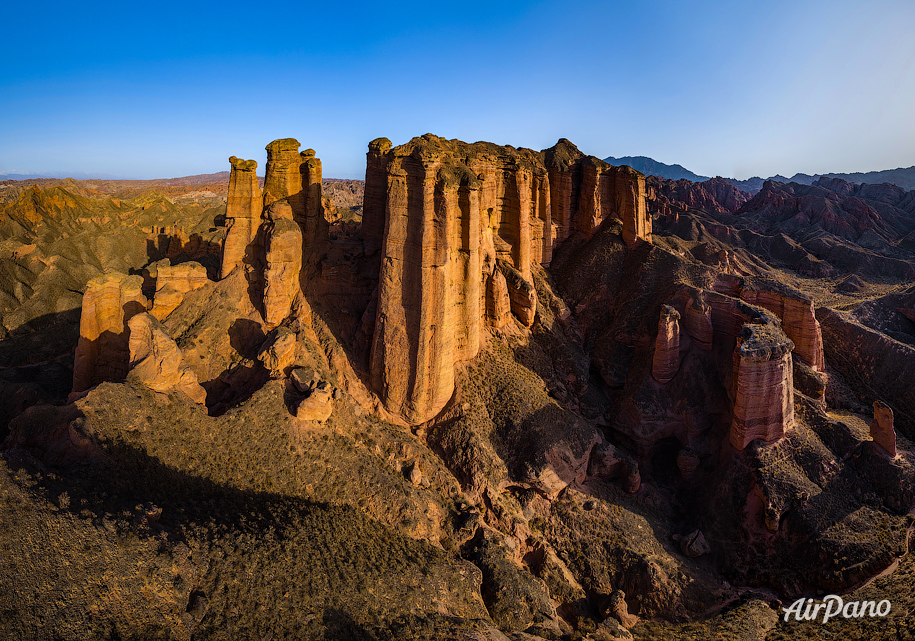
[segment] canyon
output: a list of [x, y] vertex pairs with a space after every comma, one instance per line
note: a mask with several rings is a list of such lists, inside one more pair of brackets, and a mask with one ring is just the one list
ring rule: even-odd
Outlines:
[[[915, 506], [915, 432], [909, 374], [915, 366], [913, 192], [824, 178], [809, 186], [768, 181], [755, 197], [720, 179], [666, 181], [586, 155], [565, 138], [543, 151], [425, 135], [399, 145], [380, 137], [367, 144], [365, 183], [326, 180], [316, 152], [287, 137], [267, 144], [263, 180], [256, 161], [229, 157], [229, 171], [204, 190], [197, 184], [155, 185], [164, 193], [71, 182], [24, 186], [0, 208], [0, 270], [4, 295], [0, 385], [6, 394], [0, 523], [26, 532], [1, 570], [5, 579], [34, 587], [63, 571], [39, 546], [55, 548], [82, 583], [65, 599], [9, 597], [9, 630], [25, 630], [41, 607], [52, 611], [41, 632], [73, 639], [86, 632], [209, 638], [296, 634], [311, 638], [647, 639], [654, 638], [802, 638], [778, 623], [780, 602], [820, 591], [888, 590], [902, 607], [912, 595], [911, 511]], [[94, 563], [125, 596], [116, 603], [99, 587]], [[849, 638], [873, 636], [872, 622], [862, 621]], [[726, 636], [738, 620], [748, 636]], [[905, 634], [906, 619], [893, 619], [894, 633]]]

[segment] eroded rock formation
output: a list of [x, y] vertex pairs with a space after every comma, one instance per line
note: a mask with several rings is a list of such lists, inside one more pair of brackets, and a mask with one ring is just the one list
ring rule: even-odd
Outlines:
[[302, 266], [302, 248], [303, 234], [299, 224], [293, 220], [293, 211], [286, 199], [271, 203], [267, 212], [268, 220], [264, 226], [266, 269], [264, 275], [264, 319], [269, 327], [274, 327], [283, 321], [290, 313], [293, 301], [300, 290], [299, 276]]
[[897, 452], [896, 447], [896, 437], [893, 423], [894, 421], [894, 414], [892, 409], [884, 403], [880, 401], [875, 401], [873, 405], [874, 411], [874, 418], [870, 425], [870, 434], [874, 442], [884, 450], [891, 456], [896, 456]]
[[230, 159], [231, 169], [226, 208], [226, 218], [228, 229], [224, 242], [220, 277], [223, 278], [243, 263], [248, 246], [254, 239], [259, 226], [263, 205], [263, 195], [255, 172], [257, 165], [256, 160], [241, 160], [232, 155]]
[[179, 348], [161, 325], [151, 314], [141, 313], [132, 317], [128, 324], [129, 330], [130, 374], [154, 391], [165, 393], [175, 390], [181, 391], [197, 403], [202, 404], [206, 401], [206, 392], [199, 384], [197, 377], [187, 365]]
[[370, 379], [388, 409], [412, 422], [421, 422], [435, 415], [450, 398], [454, 388], [454, 363], [477, 355], [484, 309], [489, 309], [493, 326], [504, 324], [501, 283], [495, 272], [502, 271], [512, 311], [523, 326], [534, 323], [537, 302], [531, 274], [533, 262], [549, 265], [555, 247], [575, 233], [587, 238], [609, 217], [621, 219], [626, 244], [651, 240], [651, 222], [646, 210], [644, 176], [626, 167], [618, 168], [584, 155], [565, 139], [543, 153], [483, 143], [470, 144], [426, 135], [394, 148], [386, 138], [369, 143], [363, 228], [366, 251], [380, 250], [379, 291], [370, 362]]
[[206, 267], [194, 261], [171, 266], [167, 258], [156, 265], [154, 275], [156, 282], [156, 290], [153, 300], [153, 306], [150, 312], [157, 320], [163, 320], [181, 303], [187, 293], [196, 289], [208, 282]]
[[143, 280], [141, 276], [116, 273], [108, 273], [88, 281], [86, 293], [83, 297], [80, 321], [80, 335], [75, 354], [73, 381], [73, 393], [82, 392], [106, 380], [121, 380], [127, 375], [130, 355], [128, 322], [134, 315], [147, 311], [148, 301], [141, 291]]
[[652, 376], [660, 383], [667, 383], [675, 376], [680, 366], [680, 331], [679, 324], [680, 314], [672, 307], [668, 305], [663, 305], [661, 313], [652, 364]]
[[730, 442], [739, 450], [743, 450], [752, 440], [759, 439], [770, 442], [781, 438], [794, 424], [793, 372], [791, 354], [794, 344], [773, 326], [746, 324], [738, 336], [738, 344], [734, 357], [734, 414], [730, 432]]

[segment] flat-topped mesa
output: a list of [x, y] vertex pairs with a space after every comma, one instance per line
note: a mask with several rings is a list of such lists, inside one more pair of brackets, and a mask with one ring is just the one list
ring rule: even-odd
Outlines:
[[263, 195], [255, 171], [258, 163], [253, 160], [241, 160], [232, 155], [230, 159], [231, 169], [226, 210], [226, 217], [228, 229], [224, 242], [220, 278], [224, 278], [233, 270], [242, 264], [245, 257], [247, 247], [255, 237], [260, 221], [263, 205]]
[[737, 346], [734, 353], [734, 371], [733, 390], [734, 398], [733, 417], [729, 436], [731, 444], [739, 450], [743, 450], [752, 440], [759, 439], [769, 442], [782, 438], [787, 430], [795, 426], [794, 412], [792, 352], [794, 345], [775, 323], [765, 324], [747, 323], [737, 336]]
[[870, 425], [870, 433], [872, 440], [891, 456], [894, 457], [897, 455], [896, 443], [896, 436], [894, 426], [894, 414], [892, 409], [881, 401], [875, 401], [873, 405], [874, 409], [874, 418]]
[[672, 306], [664, 305], [661, 311], [652, 364], [652, 375], [658, 383], [666, 384], [676, 375], [680, 367], [680, 333], [679, 324], [680, 314]]
[[369, 143], [362, 230], [366, 253], [380, 249], [380, 283], [370, 367], [372, 383], [388, 409], [412, 422], [421, 422], [435, 415], [453, 394], [453, 364], [477, 355], [484, 312], [490, 308], [490, 324], [502, 326], [502, 279], [492, 277], [500, 260], [513, 314], [524, 325], [532, 325], [536, 312], [536, 293], [532, 284], [532, 263], [549, 264], [555, 247], [576, 232], [588, 238], [607, 217], [618, 217], [624, 221], [624, 235], [630, 245], [640, 238], [650, 242], [650, 223], [645, 206], [644, 176], [627, 168], [616, 168], [583, 154], [566, 140], [543, 152], [479, 142], [472, 144], [425, 135], [395, 148], [383, 137]]
[[147, 312], [148, 302], [142, 291], [143, 278], [138, 275], [128, 275], [120, 273], [108, 273], [94, 278], [88, 282], [82, 302], [80, 325], [80, 334], [75, 354], [73, 381], [73, 393], [83, 392], [105, 381], [124, 379], [129, 369], [129, 333], [128, 322], [135, 314]]

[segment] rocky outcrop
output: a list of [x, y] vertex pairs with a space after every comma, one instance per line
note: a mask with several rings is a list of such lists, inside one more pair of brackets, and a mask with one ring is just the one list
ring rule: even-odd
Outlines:
[[316, 158], [314, 150], [308, 149], [299, 153], [300, 142], [292, 138], [274, 140], [267, 147], [267, 162], [265, 176], [263, 205], [266, 210], [275, 201], [286, 200], [292, 212], [292, 219], [302, 228], [304, 247], [310, 246], [313, 241], [326, 231], [326, 223], [323, 218], [323, 207], [321, 197], [321, 186], [322, 166], [320, 160]]
[[156, 290], [153, 301], [153, 306], [150, 312], [157, 320], [163, 320], [181, 303], [187, 293], [200, 287], [208, 282], [206, 267], [194, 261], [171, 266], [168, 259], [163, 259], [149, 274], [156, 279]]
[[711, 307], [703, 300], [701, 292], [697, 291], [692, 293], [687, 301], [683, 320], [684, 330], [694, 341], [699, 347], [707, 351], [711, 350], [713, 345], [713, 328], [711, 314]]
[[754, 280], [741, 286], [739, 294], [741, 299], [771, 311], [782, 321], [782, 328], [785, 333], [795, 344], [795, 355], [799, 357], [814, 370], [821, 372], [825, 371], [825, 364], [821, 329], [813, 311], [813, 299], [807, 295], [773, 282]]
[[263, 195], [255, 171], [258, 163], [253, 160], [241, 160], [232, 155], [230, 159], [231, 169], [226, 208], [226, 224], [228, 228], [224, 242], [220, 277], [223, 278], [242, 264], [249, 244], [254, 240], [260, 221], [263, 205]]
[[738, 344], [734, 354], [734, 401], [733, 416], [729, 438], [735, 448], [742, 450], [755, 439], [771, 442], [783, 437], [786, 431], [794, 426], [793, 368], [791, 354], [794, 344], [772, 325], [745, 324], [738, 337]]
[[168, 393], [175, 390], [183, 392], [196, 403], [203, 404], [206, 399], [206, 392], [199, 384], [196, 374], [188, 367], [179, 348], [158, 321], [151, 314], [141, 313], [132, 317], [128, 324], [129, 329], [130, 375], [149, 388], [159, 393]]
[[302, 267], [302, 250], [303, 234], [301, 228], [293, 219], [293, 211], [287, 199], [273, 202], [267, 209], [268, 220], [264, 223], [265, 251], [264, 296], [263, 301], [264, 319], [269, 327], [274, 327], [283, 321], [290, 313], [293, 302], [300, 291], [300, 274]]
[[511, 311], [522, 325], [529, 327], [533, 324], [537, 306], [537, 296], [534, 286], [517, 271], [506, 262], [500, 260], [498, 266], [504, 277], [509, 298]]
[[503, 328], [510, 319], [511, 310], [508, 289], [505, 277], [500, 270], [495, 270], [487, 279], [487, 284], [486, 288], [487, 296], [486, 302], [487, 318], [490, 325], [497, 329]]
[[73, 374], [73, 393], [82, 392], [106, 380], [123, 380], [128, 373], [130, 356], [128, 322], [134, 315], [147, 311], [148, 302], [141, 290], [143, 280], [142, 276], [117, 273], [108, 273], [88, 281], [86, 292], [83, 297], [80, 321], [80, 335], [76, 349]]
[[651, 224], [645, 206], [644, 176], [626, 167], [616, 168], [582, 154], [565, 139], [544, 153], [483, 143], [468, 144], [427, 135], [395, 148], [387, 139], [376, 139], [368, 147], [363, 227], [364, 244], [368, 253], [380, 248], [379, 292], [370, 360], [370, 380], [388, 409], [414, 423], [429, 419], [441, 409], [454, 392], [454, 363], [477, 355], [485, 309], [493, 325], [504, 324], [500, 279], [493, 274], [502, 271], [512, 312], [525, 327], [534, 323], [537, 302], [531, 276], [533, 263], [548, 264], [557, 245], [575, 233], [588, 237], [607, 217], [622, 219], [626, 243], [651, 239]]
[[663, 384], [669, 382], [676, 374], [680, 366], [680, 331], [679, 324], [680, 314], [672, 307], [668, 305], [663, 305], [661, 312], [652, 363], [652, 375], [656, 381]]
[[891, 456], [896, 456], [897, 452], [896, 447], [896, 438], [893, 424], [894, 418], [894, 414], [892, 409], [881, 401], [875, 401], [873, 405], [874, 409], [874, 418], [870, 425], [870, 433], [872, 440]]

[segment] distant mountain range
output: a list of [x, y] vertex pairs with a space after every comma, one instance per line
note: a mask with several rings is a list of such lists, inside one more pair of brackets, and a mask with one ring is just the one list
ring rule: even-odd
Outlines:
[[[891, 183], [908, 191], [915, 189], [915, 166], [910, 167], [868, 172], [842, 173], [830, 173], [811, 175], [798, 173], [789, 178], [779, 174], [767, 178], [753, 177], [746, 180], [726, 179], [739, 189], [755, 195], [760, 190], [767, 179], [783, 183], [793, 182], [805, 185], [810, 185], [821, 177], [837, 178], [854, 183], [876, 184]], [[673, 180], [685, 179], [695, 182], [704, 182], [710, 178], [698, 175], [678, 164], [669, 165], [644, 156], [631, 156], [616, 158], [611, 156], [604, 159], [608, 163], [615, 166], [627, 165], [645, 174]]]
[[124, 178], [107, 174], [103, 174], [80, 172], [26, 172], [22, 173], [6, 172], [0, 172], [0, 180], [20, 180], [43, 179], [59, 179], [72, 178], [78, 180], [89, 180], [93, 179], [110, 180], [123, 180]]

